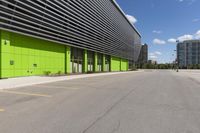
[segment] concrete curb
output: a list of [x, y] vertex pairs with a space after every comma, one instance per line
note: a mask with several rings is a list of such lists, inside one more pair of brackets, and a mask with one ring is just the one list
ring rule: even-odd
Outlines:
[[103, 73], [88, 74], [76, 75], [67, 76], [57, 77], [44, 77], [38, 76], [26, 77], [12, 78], [8, 79], [4, 79], [0, 80], [0, 90], [5, 89], [9, 89], [22, 87], [35, 85], [39, 84], [52, 83], [52, 82], [65, 81], [76, 79], [87, 78], [92, 77], [105, 76], [121, 74], [133, 73], [144, 72], [141, 70], [137, 71], [120, 72]]

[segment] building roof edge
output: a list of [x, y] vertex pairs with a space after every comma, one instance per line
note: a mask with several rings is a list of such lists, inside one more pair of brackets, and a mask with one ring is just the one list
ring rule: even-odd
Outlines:
[[131, 26], [139, 35], [141, 38], [141, 34], [140, 33], [134, 25], [130, 22], [126, 16], [126, 15], [122, 9], [116, 1], [117, 0], [111, 0], [120, 12], [125, 18]]

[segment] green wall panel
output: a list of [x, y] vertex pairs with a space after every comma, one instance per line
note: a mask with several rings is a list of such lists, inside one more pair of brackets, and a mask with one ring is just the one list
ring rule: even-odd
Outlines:
[[[71, 47], [52, 42], [47, 41], [26, 36], [14, 33], [3, 31], [0, 30], [0, 78], [15, 77], [22, 76], [43, 75], [46, 71], [50, 71], [52, 73], [59, 73], [57, 72], [66, 73], [72, 73], [71, 66]], [[110, 67], [111, 71], [124, 71], [128, 70], [128, 61], [124, 59], [121, 59], [117, 57], [111, 57], [110, 63]], [[88, 67], [87, 54], [87, 50], [84, 50], [84, 58], [83, 72], [87, 73]], [[95, 51], [94, 58], [94, 72], [98, 72], [97, 61], [97, 54]], [[103, 55], [103, 71], [105, 71], [105, 55]]]
[[65, 64], [66, 68], [65, 72], [68, 74], [72, 72], [71, 67], [71, 62], [70, 64], [71, 60], [71, 48], [68, 46], [66, 46], [66, 59], [64, 60], [66, 60]]
[[83, 72], [86, 73], [88, 72], [88, 63], [87, 50], [84, 50], [84, 56], [83, 60], [84, 58], [83, 64], [84, 62], [83, 67]]
[[103, 72], [107, 71], [106, 70], [105, 57], [104, 53], [103, 56], [103, 61], [102, 59], [103, 65]]
[[9, 76], [13, 71], [12, 65], [11, 67], [10, 64], [10, 59], [11, 55], [10, 50], [11, 52], [10, 45], [10, 34], [6, 32], [5, 33], [1, 31], [1, 43], [0, 47], [1, 49], [0, 54], [1, 70], [1, 77], [0, 75], [1, 79], [5, 74], [5, 76]]
[[121, 71], [127, 71], [128, 69], [128, 60], [124, 59], [121, 59]]
[[[0, 56], [1, 61], [0, 59], [1, 64], [0, 65], [1, 71], [0, 75], [1, 78], [12, 77], [24, 76], [39, 75], [43, 75], [45, 71], [50, 71], [51, 73], [66, 72], [70, 72], [70, 47], [64, 48], [67, 46], [47, 41], [26, 36], [8, 32], [2, 30], [0, 35], [1, 35]], [[67, 61], [67, 66], [66, 64]]]
[[2, 37], [1, 33], [2, 34], [0, 29], [0, 77], [1, 79], [1, 72], [2, 66], [1, 59], [2, 55], [1, 54], [2, 54], [1, 49], [2, 41]]
[[97, 57], [97, 52], [95, 52], [94, 55], [94, 72], [98, 72]]
[[111, 60], [111, 71], [127, 71], [128, 69], [128, 60], [119, 58], [117, 57], [113, 57], [112, 55]]
[[111, 71], [120, 71], [121, 67], [121, 59], [117, 57], [113, 57], [112, 55], [111, 60]]

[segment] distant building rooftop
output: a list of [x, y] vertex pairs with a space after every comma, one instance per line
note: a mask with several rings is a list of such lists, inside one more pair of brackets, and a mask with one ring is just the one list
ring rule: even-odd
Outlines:
[[200, 40], [196, 39], [194, 40], [187, 40], [179, 42], [179, 43], [183, 43], [192, 42], [200, 42]]

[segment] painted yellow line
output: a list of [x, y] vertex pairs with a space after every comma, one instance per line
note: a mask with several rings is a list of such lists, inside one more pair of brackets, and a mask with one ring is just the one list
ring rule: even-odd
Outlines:
[[0, 112], [4, 112], [5, 110], [4, 109], [0, 109]]
[[52, 86], [40, 85], [33, 85], [39, 87], [49, 88], [62, 89], [67, 89], [63, 86]]
[[74, 90], [78, 90], [80, 88], [70, 88], [63, 86], [53, 86], [39, 85], [34, 85], [34, 86], [48, 88], [53, 89], [51, 88], [56, 89], [63, 89]]
[[24, 95], [33, 96], [44, 97], [48, 97], [49, 98], [53, 96], [43, 94], [29, 93], [23, 92], [13, 91], [3, 90], [1, 91], [0, 92], [1, 93], [7, 93], [11, 94]]

